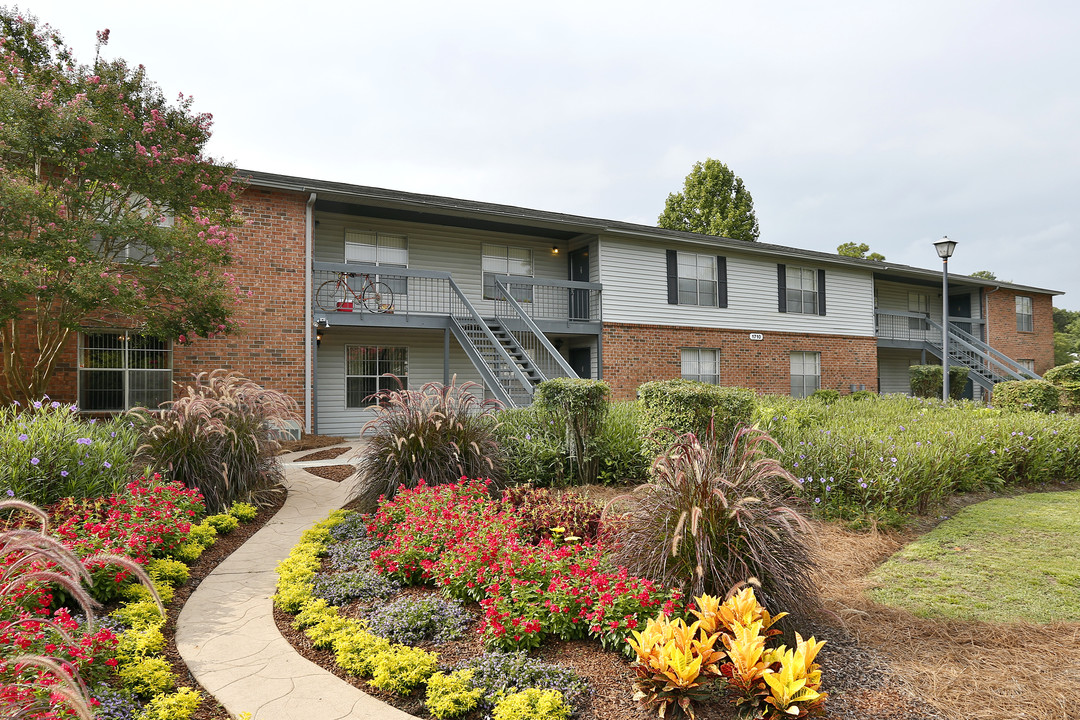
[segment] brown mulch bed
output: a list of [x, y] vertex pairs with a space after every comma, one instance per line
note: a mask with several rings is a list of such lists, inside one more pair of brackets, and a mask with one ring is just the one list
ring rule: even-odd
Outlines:
[[167, 619], [163, 632], [167, 640], [166, 657], [172, 665], [179, 687], [191, 687], [202, 692], [202, 701], [197, 711], [191, 716], [192, 720], [231, 720], [229, 713], [207, 692], [193, 678], [178, 652], [175, 641], [176, 620], [184, 604], [205, 577], [271, 519], [285, 502], [286, 492], [280, 492], [272, 506], [261, 508], [253, 522], [241, 523], [232, 533], [218, 536], [214, 545], [206, 549], [199, 559], [189, 567], [189, 581], [176, 589], [174, 598], [167, 606]]
[[347, 446], [341, 447], [330, 448], [307, 454], [295, 460], [295, 462], [308, 462], [334, 459], [351, 449]]
[[[942, 720], [945, 716], [914, 696], [891, 670], [888, 663], [879, 652], [858, 643], [835, 617], [802, 628], [805, 634], [829, 641], [819, 656], [826, 678], [825, 689], [830, 692], [826, 717], [835, 720]], [[603, 651], [595, 642], [549, 640], [536, 653], [541, 658], [573, 669], [590, 683], [591, 697], [575, 720], [646, 720], [656, 715], [635, 707], [632, 697], [633, 674], [626, 660], [616, 654]], [[305, 658], [372, 695], [418, 717], [428, 718], [420, 692], [404, 698], [373, 688], [338, 668], [330, 651], [314, 649], [305, 635], [291, 626], [292, 617], [275, 609], [275, 619], [281, 633]], [[481, 653], [483, 648], [477, 633], [469, 633], [463, 640], [425, 648], [438, 652], [442, 666], [447, 668]], [[733, 708], [724, 701], [718, 700], [700, 707], [697, 716], [703, 720], [730, 720], [736, 717]], [[863, 555], [864, 535], [848, 534], [848, 552], [839, 554], [840, 561]], [[359, 616], [363, 609], [355, 604], [341, 608], [344, 615]], [[597, 490], [595, 500], [609, 500], [608, 492]], [[407, 588], [405, 593], [434, 592], [426, 589]], [[844, 541], [841, 537], [828, 536], [829, 542]], [[476, 720], [478, 713], [474, 712], [466, 720]], [[871, 544], [878, 549], [883, 548], [873, 539]], [[474, 607], [474, 616], [479, 616], [479, 609]], [[826, 556], [826, 565], [832, 561]]]
[[339, 444], [343, 442], [344, 438], [340, 436], [313, 435], [303, 434], [300, 440], [291, 440], [279, 442], [278, 455], [294, 452], [309, 450], [316, 450]]
[[341, 465], [318, 466], [305, 468], [306, 472], [331, 481], [340, 482], [347, 480], [356, 473], [356, 467], [349, 464], [339, 464]]

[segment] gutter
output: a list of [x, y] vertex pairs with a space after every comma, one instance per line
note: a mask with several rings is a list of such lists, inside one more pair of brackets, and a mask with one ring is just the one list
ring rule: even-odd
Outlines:
[[312, 192], [306, 204], [305, 219], [305, 296], [304, 309], [305, 315], [303, 320], [305, 331], [305, 358], [304, 362], [305, 372], [304, 400], [305, 412], [304, 422], [305, 432], [312, 433], [312, 422], [313, 418], [312, 403], [313, 399], [312, 342], [312, 286], [313, 282], [311, 269], [312, 263], [313, 241], [313, 206], [316, 200], [316, 193]]

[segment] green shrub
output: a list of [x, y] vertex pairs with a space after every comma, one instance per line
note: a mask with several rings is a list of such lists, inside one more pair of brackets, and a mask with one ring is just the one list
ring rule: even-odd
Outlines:
[[652, 482], [639, 487], [628, 497], [629, 509], [617, 525], [618, 541], [612, 559], [632, 573], [680, 590], [686, 598], [707, 593], [723, 597], [731, 587], [755, 577], [760, 583], [759, 593], [767, 606], [808, 613], [816, 604], [816, 590], [812, 575], [815, 564], [809, 544], [808, 525], [800, 513], [786, 503], [799, 487], [793, 475], [764, 453], [762, 445], [776, 445], [770, 437], [760, 430], [742, 427], [723, 449], [719, 434], [686, 434], [654, 462]]
[[217, 531], [209, 519], [197, 525], [192, 525], [186, 540], [206, 547], [210, 547], [216, 542]]
[[1060, 390], [1060, 409], [1069, 412], [1075, 413], [1080, 412], [1080, 362], [1074, 362], [1069, 364], [1061, 365], [1044, 372], [1043, 379], [1051, 383]]
[[188, 566], [181, 562], [165, 558], [152, 558], [147, 564], [146, 569], [151, 578], [155, 581], [170, 585], [174, 587], [182, 585], [188, 581], [190, 574]]
[[832, 389], [819, 389], [809, 395], [809, 399], [815, 400], [823, 403], [827, 405], [837, 401], [840, 399], [840, 394], [838, 390]]
[[138, 459], [154, 467], [168, 469], [168, 476], [202, 492], [209, 512], [223, 512], [236, 501], [265, 504], [282, 491], [282, 471], [275, 454], [279, 445], [272, 428], [275, 422], [298, 419], [296, 402], [286, 394], [265, 388], [233, 372], [217, 370], [198, 374], [186, 394], [154, 413], [143, 410], [132, 411], [144, 436]]
[[476, 707], [481, 696], [481, 690], [471, 688], [470, 682], [473, 675], [472, 670], [460, 670], [447, 674], [438, 671], [428, 679], [425, 704], [432, 716], [439, 720], [448, 720], [465, 715]]
[[181, 543], [171, 552], [172, 557], [184, 563], [191, 564], [195, 562], [200, 558], [206, 547], [199, 543], [188, 540]]
[[333, 642], [336, 663], [344, 670], [359, 677], [369, 677], [373, 674], [378, 656], [391, 650], [391, 645], [389, 641], [362, 630], [339, 635]]
[[172, 690], [175, 686], [175, 680], [170, 662], [162, 657], [140, 658], [129, 664], [120, 664], [118, 674], [119, 678], [124, 687], [141, 698], [146, 699]]
[[878, 395], [874, 392], [869, 390], [859, 390], [851, 393], [848, 397], [852, 400], [856, 401], [877, 399]]
[[677, 379], [648, 382], [638, 388], [642, 408], [641, 417], [641, 433], [646, 436], [643, 447], [649, 457], [654, 457], [668, 447], [674, 439], [686, 433], [705, 434], [711, 426], [723, 446], [740, 425], [750, 424], [756, 403], [754, 391], [742, 388], [724, 387], [699, 382]]
[[425, 384], [420, 390], [383, 390], [377, 395], [376, 416], [363, 427], [362, 434], [372, 436], [361, 452], [353, 498], [363, 512], [376, 509], [380, 495], [392, 499], [399, 487], [414, 488], [422, 478], [430, 486], [456, 482], [463, 476], [491, 478], [495, 486], [501, 486], [505, 478], [502, 453], [495, 434], [497, 402], [477, 400], [478, 384], [469, 382], [461, 385], [434, 383]]
[[175, 693], [159, 695], [151, 699], [136, 720], [188, 720], [198, 708], [201, 701], [201, 693], [189, 687], [182, 687]]
[[[145, 601], [153, 602], [153, 596], [148, 587], [140, 583], [132, 583], [130, 584], [125, 584], [121, 587], [119, 595], [127, 601], [137, 603]], [[175, 594], [173, 586], [163, 581], [151, 579], [160, 600], [163, 604], [167, 604], [171, 602]]]
[[602, 429], [609, 407], [610, 387], [603, 381], [577, 378], [554, 378], [538, 384], [534, 397], [534, 402], [539, 410], [548, 412], [565, 434], [566, 452], [570, 459], [571, 481], [586, 484], [595, 482], [599, 471], [598, 458], [594, 448], [596, 440]]
[[370, 684], [377, 688], [406, 696], [415, 688], [428, 680], [438, 667], [438, 659], [436, 654], [422, 649], [401, 645], [395, 645], [388, 651], [378, 653], [373, 660]]
[[80, 418], [75, 405], [64, 405], [46, 398], [27, 409], [11, 405], [0, 408], [0, 493], [6, 491], [27, 502], [44, 506], [65, 497], [88, 498], [108, 496], [118, 493], [131, 478], [133, 454], [138, 443], [138, 435], [127, 421], [116, 419], [96, 423]]
[[117, 659], [122, 663], [130, 664], [148, 656], [158, 655], [163, 652], [165, 645], [165, 639], [159, 626], [149, 626], [141, 629], [130, 629], [120, 634], [116, 650]]
[[165, 619], [155, 603], [149, 600], [137, 601], [139, 602], [128, 603], [113, 612], [111, 616], [123, 624], [134, 629], [144, 629], [150, 627], [159, 627], [164, 624]]
[[564, 435], [557, 426], [555, 418], [548, 413], [540, 410], [534, 405], [522, 408], [506, 408], [497, 413], [498, 425], [496, 431], [498, 442], [505, 452], [505, 471], [508, 482], [514, 484], [528, 484], [538, 486], [561, 486], [568, 473]]
[[238, 527], [239, 523], [239, 519], [228, 513], [207, 516], [203, 522], [213, 528], [217, 533], [222, 535], [230, 533]]
[[240, 521], [245, 523], [253, 521], [256, 517], [258, 511], [256, 507], [248, 503], [238, 501], [233, 503], [229, 510], [229, 514], [235, 517]]
[[599, 465], [597, 481], [604, 484], [614, 484], [628, 481], [639, 481], [645, 479], [648, 471], [648, 460], [643, 453], [641, 426], [641, 404], [637, 401], [611, 403], [600, 433], [596, 440], [594, 449]]
[[560, 693], [555, 690], [543, 690], [536, 688], [529, 688], [523, 691], [511, 693], [497, 703], [494, 710], [493, 720], [568, 720], [572, 711]]
[[[942, 382], [943, 374], [941, 365], [916, 365], [909, 368], [909, 373], [911, 381], [911, 391], [914, 396], [924, 398], [942, 398]], [[949, 372], [950, 386], [949, 399], [960, 400], [967, 382], [969, 372], [968, 368], [954, 365], [950, 365]]]
[[1059, 406], [1059, 389], [1045, 380], [1028, 380], [999, 382], [995, 384], [992, 397], [994, 406], [1000, 408], [1010, 410], [1028, 410], [1045, 413], [1056, 412]]

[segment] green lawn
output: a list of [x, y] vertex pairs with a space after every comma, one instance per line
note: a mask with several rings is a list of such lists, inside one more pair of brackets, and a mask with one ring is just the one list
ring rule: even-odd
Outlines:
[[919, 617], [960, 619], [999, 622], [1017, 620], [1048, 622], [1057, 620], [1080, 621], [1080, 491], [1051, 493], [1034, 493], [1012, 498], [995, 499], [971, 506], [898, 552], [870, 576], [876, 587], [868, 593], [876, 601], [909, 610]]

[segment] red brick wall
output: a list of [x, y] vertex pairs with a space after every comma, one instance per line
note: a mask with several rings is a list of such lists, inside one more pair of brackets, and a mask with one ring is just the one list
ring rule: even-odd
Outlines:
[[762, 341], [749, 340], [749, 331], [649, 325], [605, 323], [603, 334], [603, 379], [611, 385], [615, 399], [633, 399], [638, 385], [648, 381], [681, 377], [681, 348], [699, 347], [720, 349], [720, 378], [723, 385], [752, 388], [760, 393], [790, 394], [790, 353], [794, 351], [821, 352], [821, 387], [848, 393], [852, 383], [865, 385], [868, 390], [877, 389], [877, 338], [793, 333], [765, 332]]
[[[222, 368], [235, 370], [264, 386], [287, 392], [303, 407], [304, 368], [305, 217], [307, 195], [251, 188], [237, 202], [250, 225], [239, 232], [234, 265], [230, 268], [243, 291], [252, 291], [252, 296], [242, 299], [237, 317], [243, 326], [241, 332], [227, 338], [197, 339], [190, 345], [174, 345], [174, 381], [190, 380], [194, 373]], [[65, 402], [77, 402], [77, 336], [72, 332], [49, 387], [49, 396]], [[33, 341], [33, 327], [25, 327], [22, 332], [27, 342]]]
[[[1054, 365], [1052, 306], [1053, 299], [1051, 295], [1001, 289], [985, 294], [987, 318], [987, 342], [995, 349], [1013, 359], [1033, 359], [1035, 363], [1035, 372], [1040, 375]], [[1018, 295], [1032, 298], [1033, 322], [1033, 332], [1018, 331], [1015, 299]]]

